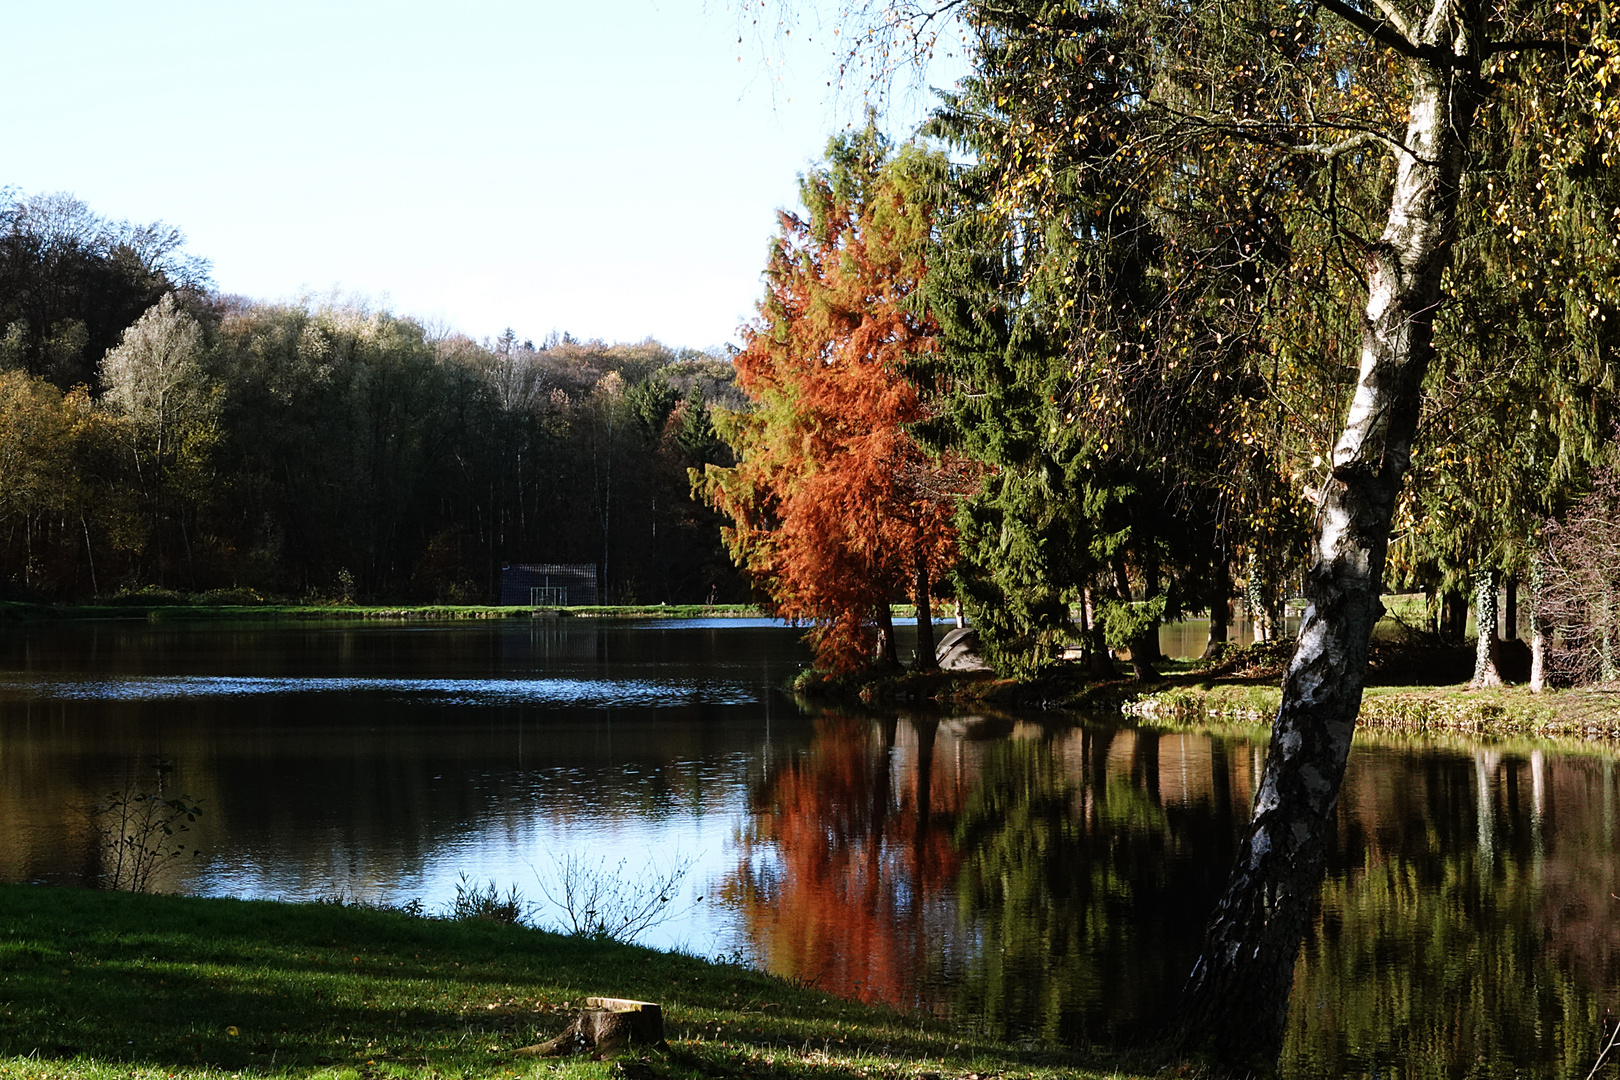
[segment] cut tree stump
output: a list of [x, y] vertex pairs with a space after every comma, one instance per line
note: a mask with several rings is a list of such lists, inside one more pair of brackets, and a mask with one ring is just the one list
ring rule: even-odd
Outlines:
[[616, 1053], [632, 1045], [665, 1046], [661, 1005], [657, 1003], [617, 998], [587, 997], [586, 1006], [562, 1034], [550, 1041], [518, 1049], [516, 1053], [537, 1056], [566, 1056], [588, 1054], [598, 1057]]

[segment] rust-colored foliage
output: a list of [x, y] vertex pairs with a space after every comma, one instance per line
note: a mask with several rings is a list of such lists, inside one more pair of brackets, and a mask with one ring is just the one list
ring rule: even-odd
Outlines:
[[954, 558], [952, 471], [920, 449], [907, 427], [924, 417], [924, 403], [903, 374], [911, 359], [934, 348], [933, 325], [914, 298], [925, 267], [931, 210], [922, 193], [934, 160], [912, 147], [891, 158], [871, 129], [859, 137], [832, 143], [829, 169], [813, 173], [801, 185], [807, 217], [783, 212], [767, 270], [768, 289], [757, 320], [745, 330], [746, 347], [735, 359], [738, 383], [756, 403], [752, 411], [730, 414], [720, 427], [740, 459], [734, 469], [709, 468], [696, 486], [734, 522], [724, 533], [734, 558], [755, 578], [776, 614], [814, 622], [813, 640], [820, 666], [847, 671], [873, 659], [873, 627], [884, 622], [890, 601], [909, 591], [921, 606], [932, 583]]

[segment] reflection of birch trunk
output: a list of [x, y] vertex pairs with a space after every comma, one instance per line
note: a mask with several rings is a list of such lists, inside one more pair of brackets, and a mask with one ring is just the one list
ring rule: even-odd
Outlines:
[[1540, 749], [1531, 751], [1530, 764], [1532, 787], [1532, 807], [1531, 820], [1533, 869], [1536, 880], [1540, 880], [1545, 861], [1543, 838], [1544, 819], [1546, 811], [1545, 759]]
[[1481, 860], [1482, 871], [1488, 873], [1494, 861], [1495, 805], [1492, 784], [1501, 756], [1494, 752], [1481, 750], [1474, 753], [1474, 760], [1478, 801], [1477, 841]]
[[1544, 583], [1542, 559], [1536, 554], [1531, 561], [1530, 593], [1529, 598], [1531, 629], [1531, 670], [1529, 688], [1532, 693], [1542, 693], [1545, 687], [1546, 629], [1543, 596]]

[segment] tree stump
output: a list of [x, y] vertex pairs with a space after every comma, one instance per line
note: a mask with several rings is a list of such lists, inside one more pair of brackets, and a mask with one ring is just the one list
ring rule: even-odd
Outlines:
[[550, 1041], [519, 1049], [517, 1053], [536, 1056], [567, 1056], [589, 1054], [599, 1057], [616, 1053], [631, 1045], [665, 1047], [661, 1004], [627, 999], [588, 997], [585, 1007], [563, 1033]]

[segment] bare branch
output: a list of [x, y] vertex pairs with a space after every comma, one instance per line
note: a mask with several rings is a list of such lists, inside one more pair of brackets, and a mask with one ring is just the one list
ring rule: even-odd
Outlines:
[[1325, 160], [1330, 160], [1356, 149], [1367, 146], [1380, 145], [1402, 154], [1407, 151], [1402, 143], [1380, 132], [1369, 130], [1365, 130], [1332, 143], [1321, 142], [1299, 145], [1283, 145], [1289, 153], [1312, 156]]
[[1336, 141], [1298, 142], [1288, 136], [1298, 130], [1298, 125], [1278, 121], [1246, 120], [1242, 119], [1219, 121], [1203, 115], [1173, 108], [1161, 101], [1153, 101], [1151, 105], [1167, 114], [1204, 130], [1239, 138], [1253, 144], [1267, 146], [1290, 154], [1313, 157], [1328, 161], [1365, 146], [1382, 145], [1399, 154], [1412, 154], [1411, 150], [1402, 141], [1373, 128], [1339, 124], [1320, 123], [1311, 126], [1353, 133]]

